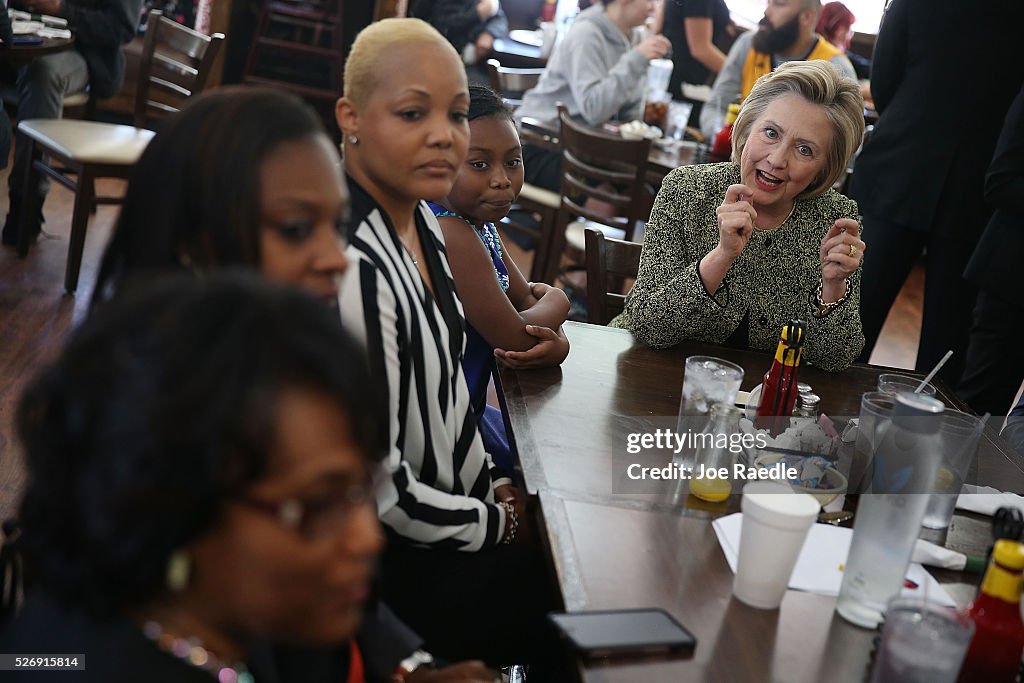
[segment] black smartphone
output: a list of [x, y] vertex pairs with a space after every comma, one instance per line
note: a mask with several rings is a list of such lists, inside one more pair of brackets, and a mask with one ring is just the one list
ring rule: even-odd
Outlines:
[[645, 609], [590, 611], [567, 613], [552, 613], [547, 616], [577, 652], [587, 658], [608, 658], [664, 655], [692, 651], [696, 645], [696, 638], [685, 628], [662, 609], [651, 608]]

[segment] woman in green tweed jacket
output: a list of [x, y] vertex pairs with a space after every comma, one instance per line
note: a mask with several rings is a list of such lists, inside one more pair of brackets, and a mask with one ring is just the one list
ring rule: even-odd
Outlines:
[[845, 369], [858, 355], [864, 343], [859, 312], [859, 277], [865, 245], [860, 238], [856, 203], [831, 189], [859, 145], [863, 132], [863, 102], [856, 83], [839, 75], [828, 62], [788, 62], [757, 82], [734, 125], [732, 162], [678, 168], [665, 178], [648, 223], [638, 278], [627, 299], [624, 312], [610, 324], [631, 330], [639, 340], [653, 347], [668, 347], [686, 339], [773, 351], [783, 324], [794, 317], [807, 321], [808, 330], [803, 360], [830, 372]]

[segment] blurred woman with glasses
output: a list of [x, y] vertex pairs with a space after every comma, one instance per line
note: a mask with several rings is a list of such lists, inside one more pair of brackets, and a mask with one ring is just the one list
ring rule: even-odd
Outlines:
[[[28, 388], [17, 411], [17, 430], [25, 448], [29, 484], [20, 508], [22, 552], [30, 587], [22, 610], [0, 635], [3, 652], [79, 654], [82, 659], [73, 680], [96, 681], [344, 681], [362, 665], [355, 646], [334, 650], [335, 657], [302, 658], [297, 648], [330, 648], [351, 639], [359, 624], [382, 539], [374, 504], [373, 474], [383, 450], [380, 408], [363, 365], [349, 360], [361, 353], [339, 324], [337, 314], [304, 293], [269, 286], [256, 279], [211, 276], [202, 280], [182, 276], [122, 295], [96, 312], [74, 335], [59, 359]], [[34, 672], [6, 674], [5, 680], [38, 680]], [[271, 645], [288, 645], [295, 654], [282, 657]]]

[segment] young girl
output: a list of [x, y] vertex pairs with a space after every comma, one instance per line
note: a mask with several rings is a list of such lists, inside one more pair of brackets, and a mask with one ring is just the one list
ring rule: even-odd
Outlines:
[[485, 403], [495, 350], [523, 352], [535, 348], [535, 366], [561, 364], [568, 352], [568, 341], [560, 334], [549, 344], [542, 344], [527, 331], [541, 326], [553, 335], [565, 320], [570, 305], [563, 291], [542, 283], [528, 283], [504, 249], [495, 223], [505, 216], [517, 198], [524, 181], [522, 148], [509, 110], [491, 89], [471, 84], [469, 109], [470, 135], [469, 151], [449, 194], [439, 204], [429, 203], [443, 231], [456, 288], [465, 310], [468, 337], [463, 366], [485, 447], [499, 467], [511, 471], [512, 459], [500, 411]]

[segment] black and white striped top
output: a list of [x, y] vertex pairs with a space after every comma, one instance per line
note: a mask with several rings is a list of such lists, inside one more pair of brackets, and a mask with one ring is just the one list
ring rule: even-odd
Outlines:
[[436, 295], [435, 301], [379, 205], [354, 180], [347, 178], [352, 197], [352, 225], [347, 253], [350, 263], [342, 282], [339, 300], [343, 323], [367, 348], [372, 376], [386, 382], [390, 418], [388, 435], [390, 446], [387, 462], [393, 471], [393, 487], [387, 486], [377, 502], [381, 521], [398, 535], [417, 545], [472, 551], [498, 544], [504, 533], [505, 511], [494, 503], [492, 464], [482, 445], [461, 364], [466, 341], [463, 310], [455, 290], [439, 225], [430, 210], [421, 202], [415, 222]]

